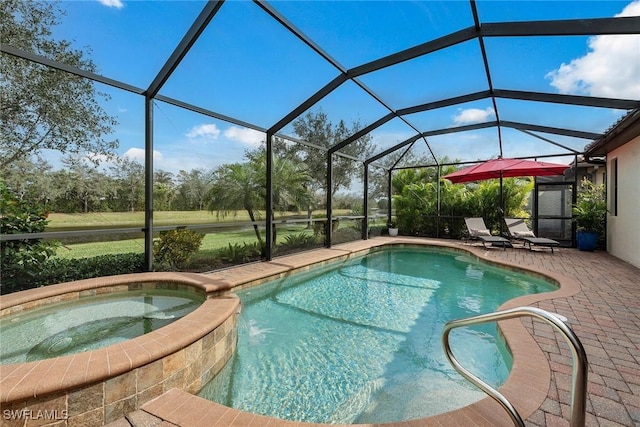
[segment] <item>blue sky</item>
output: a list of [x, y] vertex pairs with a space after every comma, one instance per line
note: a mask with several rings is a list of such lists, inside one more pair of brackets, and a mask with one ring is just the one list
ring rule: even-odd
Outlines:
[[[227, 1], [160, 93], [267, 129], [339, 73], [274, 21], [262, 10], [250, 1]], [[609, 36], [603, 37], [489, 38], [485, 41], [494, 88], [640, 99], [640, 36]], [[347, 69], [473, 25], [468, 1], [277, 1], [269, 3]], [[90, 0], [61, 2], [67, 13], [53, 36], [73, 41], [75, 47], [88, 51], [100, 74], [146, 89], [203, 7], [203, 1], [162, 1]], [[478, 44], [475, 40], [360, 77], [362, 82], [395, 109], [488, 89]], [[157, 102], [155, 112], [155, 168], [174, 172], [196, 168], [210, 169], [222, 163], [242, 161], [244, 150], [261, 144], [264, 134]], [[620, 14], [640, 16], [640, 1], [508, 1], [478, 0], [478, 12], [482, 22], [612, 17]], [[497, 100], [500, 119], [602, 132], [622, 115], [622, 111]], [[98, 89], [112, 96], [104, 108], [120, 122], [114, 137], [120, 140], [119, 155], [142, 160], [144, 143], [143, 102], [141, 97], [98, 85]], [[358, 120], [365, 126], [389, 112], [371, 99], [358, 86], [349, 81], [312, 108], [323, 110], [334, 124], [342, 118], [348, 123]], [[437, 154], [467, 160], [495, 157], [498, 149], [496, 130], [434, 136], [429, 140]], [[420, 130], [438, 129], [496, 119], [490, 100], [484, 100], [406, 117]], [[528, 155], [537, 152], [556, 154], [559, 149], [518, 131], [504, 130], [504, 156]], [[380, 151], [415, 134], [412, 129], [396, 118], [371, 134]], [[579, 150], [590, 141], [546, 135], [556, 141]], [[426, 152], [422, 143], [415, 150]]]

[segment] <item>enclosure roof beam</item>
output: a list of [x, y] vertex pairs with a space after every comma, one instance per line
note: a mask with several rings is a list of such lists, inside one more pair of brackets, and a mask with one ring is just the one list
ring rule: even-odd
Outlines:
[[[491, 99], [495, 120], [500, 124], [500, 116], [494, 93], [494, 88], [485, 47], [484, 38], [480, 31], [481, 27], [475, 0], [470, 0], [470, 5], [472, 12], [475, 27], [479, 34], [478, 38], [478, 42], [480, 49], [488, 87], [491, 93]], [[503, 148], [502, 133], [500, 125], [498, 124], [497, 128], [499, 151], [501, 158], [503, 154]]]
[[197, 113], [234, 124], [265, 133], [268, 131], [265, 128], [243, 121], [231, 117], [185, 102], [166, 96], [158, 95], [153, 99], [160, 101]]
[[[429, 167], [444, 166], [454, 166], [473, 165], [481, 163], [492, 159], [487, 159], [485, 160], [480, 160], [464, 161], [452, 163], [441, 163], [440, 165], [434, 164], [416, 165], [402, 166], [394, 168], [395, 170], [414, 169]], [[557, 153], [555, 154], [536, 155], [535, 158], [539, 159], [542, 158], [553, 158], [566, 156], [570, 155], [573, 156], [573, 154], [563, 153]], [[522, 160], [531, 159], [531, 156], [527, 156], [523, 157], [513, 157], [513, 159]]]
[[606, 108], [623, 109], [632, 109], [640, 107], [640, 101], [623, 99], [610, 98], [586, 96], [547, 93], [511, 90], [496, 89], [493, 92], [495, 97], [509, 99], [544, 102], [582, 106], [586, 106]]
[[522, 130], [528, 130], [574, 137], [593, 140], [602, 137], [602, 134], [582, 131], [559, 128], [507, 121], [493, 121], [462, 126], [439, 129], [427, 131], [421, 134], [424, 136], [431, 136], [455, 133], [492, 127], [500, 125], [501, 126]]
[[422, 136], [433, 136], [467, 131], [487, 128], [499, 126], [499, 122], [494, 120], [487, 122], [461, 126], [439, 129], [427, 131], [422, 133]]
[[291, 33], [339, 71], [339, 75], [293, 110], [275, 124], [269, 128], [269, 132], [276, 133], [293, 120], [311, 107], [347, 80], [347, 69], [325, 51], [292, 23], [282, 15], [268, 3], [263, 1], [254, 0], [254, 3], [264, 11], [272, 18], [285, 28]]
[[219, 0], [217, 1], [208, 1], [185, 35], [147, 89], [146, 95], [151, 98], [155, 97], [159, 91], [183, 59], [221, 7], [225, 0]]
[[561, 128], [543, 126], [507, 121], [502, 121], [500, 125], [520, 130], [527, 130], [574, 137], [579, 138], [594, 140], [602, 137], [604, 135], [597, 133], [565, 129]]
[[275, 136], [280, 138], [286, 140], [300, 144], [325, 152], [327, 151], [327, 148], [296, 138], [293, 137], [280, 134], [275, 135]]
[[397, 116], [393, 113], [389, 113], [380, 119], [366, 127], [362, 129], [353, 135], [331, 147], [334, 152], [343, 148], [350, 143], [355, 141], [383, 124]]
[[267, 2], [258, 0], [253, 0], [255, 4], [266, 12], [270, 16], [290, 32], [301, 41], [308, 46], [318, 54], [326, 61], [338, 69], [341, 73], [346, 74], [347, 70], [337, 61], [291, 22], [282, 15]]
[[[409, 122], [407, 119], [400, 115], [387, 104], [367, 87], [356, 78], [352, 78], [352, 81], [362, 88], [366, 92], [380, 104], [388, 110], [392, 116], [396, 117], [403, 121], [406, 125], [413, 129], [414, 131], [420, 133], [419, 129]], [[330, 147], [329, 152], [330, 155], [336, 152], [339, 148], [343, 146], [342, 141]], [[426, 138], [425, 141], [427, 147], [434, 158], [437, 161]], [[381, 120], [374, 123], [380, 123], [378, 126], [373, 127], [369, 126], [372, 130], [378, 127], [381, 124]], [[391, 116], [387, 115], [381, 119], [385, 122], [389, 120], [383, 120]]]
[[[288, 140], [303, 145], [313, 148], [325, 153], [329, 150], [327, 147], [320, 146], [300, 139], [285, 135], [281, 134], [277, 134], [276, 136], [282, 139]], [[363, 162], [364, 160], [360, 158], [343, 153], [337, 152], [339, 153], [333, 153], [337, 156], [341, 157], [360, 162]]]
[[375, 71], [431, 53], [472, 39], [480, 35], [488, 37], [517, 36], [584, 35], [631, 34], [640, 34], [640, 17], [619, 17], [615, 18], [580, 19], [572, 20], [536, 21], [488, 23], [480, 24], [480, 34], [473, 25], [458, 31], [367, 63], [353, 68], [348, 71], [349, 77], [355, 77]]
[[29, 52], [24, 51], [9, 45], [0, 43], [0, 51], [4, 53], [55, 69], [67, 72], [74, 75], [78, 76], [139, 95], [143, 95], [145, 90], [104, 76], [63, 63]]
[[346, 74], [340, 74], [314, 94], [268, 129], [274, 133], [279, 131], [289, 123], [306, 111], [342, 84], [348, 80]]
[[375, 161], [389, 154], [394, 152], [403, 147], [414, 142], [418, 139], [422, 137], [422, 135], [418, 134], [402, 142], [391, 147], [384, 151], [365, 160], [364, 164], [370, 164]]
[[[392, 112], [365, 128], [369, 133], [395, 116], [399, 117], [412, 128], [417, 129], [403, 119], [404, 115], [427, 110], [490, 97], [495, 106], [496, 97], [601, 107], [630, 109], [637, 106], [638, 102], [625, 100], [613, 100], [602, 98], [502, 90], [493, 90], [486, 55], [483, 51], [483, 56], [490, 86], [490, 90], [394, 111], [368, 89], [363, 86], [355, 77], [375, 71], [409, 60], [479, 37], [556, 35], [640, 34], [640, 17], [542, 21], [515, 22], [480, 24], [476, 18], [476, 26], [467, 28], [353, 68], [346, 71], [302, 33], [274, 10], [261, 2], [257, 2], [261, 7], [346, 75], [342, 74], [306, 101], [271, 128], [277, 131], [293, 120], [348, 79], [352, 80]], [[330, 151], [335, 152], [356, 140], [364, 134], [360, 132], [331, 147]], [[503, 121], [498, 120], [498, 129]], [[493, 107], [498, 115], [497, 108]], [[431, 150], [427, 141], [427, 147]]]
[[516, 129], [519, 131], [526, 134], [539, 139], [546, 142], [556, 146], [567, 150], [573, 153], [574, 154], [580, 154], [580, 152], [572, 148], [556, 142], [550, 139], [543, 137], [532, 132], [524, 129]]
[[497, 98], [544, 102], [582, 106], [589, 106], [605, 108], [626, 109], [632, 109], [640, 107], [640, 101], [612, 98], [572, 95], [513, 90], [499, 89], [481, 91], [418, 105], [397, 110], [398, 115], [406, 115], [451, 106], [482, 99], [489, 98], [493, 95]]
[[454, 45], [459, 44], [477, 37], [477, 30], [473, 27], [469, 27], [444, 36], [418, 45], [355, 67], [348, 70], [349, 77], [357, 77], [375, 71], [431, 53]]
[[607, 18], [537, 21], [508, 22], [492, 23], [485, 23], [481, 25], [481, 34], [486, 37], [509, 37], [532, 36], [583, 36], [629, 34], [640, 34], [640, 16], [622, 17]]
[[411, 114], [455, 105], [487, 98], [491, 97], [491, 91], [487, 90], [477, 92], [464, 95], [441, 100], [396, 110], [398, 114], [403, 115]]
[[[49, 59], [45, 57], [21, 50], [5, 44], [0, 44], [0, 50], [1, 52], [69, 73], [84, 78], [94, 81], [139, 95], [145, 95], [145, 89], [134, 86], [85, 70]], [[214, 118], [262, 132], [266, 132], [265, 128], [200, 107], [169, 97], [161, 95], [157, 95], [154, 99], [210, 117]], [[290, 137], [284, 137], [290, 139]]]
[[413, 147], [415, 143], [419, 138], [410, 143], [401, 154], [395, 162], [391, 165], [390, 169], [393, 170], [404, 157]]
[[[388, 109], [390, 113], [365, 128], [368, 132], [364, 133], [360, 132], [336, 144], [330, 148], [330, 153], [334, 153], [395, 117], [399, 118], [418, 133], [420, 131], [405, 119], [402, 114], [393, 110], [381, 99], [359, 81], [355, 77], [393, 65], [472, 39], [477, 36], [477, 31], [473, 26], [465, 29], [379, 59], [348, 70], [343, 75], [353, 81], [378, 102]], [[270, 128], [279, 130], [297, 117], [345, 81], [344, 80], [327, 90], [331, 84], [336, 82], [337, 78], [326, 86]], [[307, 41], [307, 37], [303, 35], [274, 10], [270, 8], [267, 12], [302, 39]], [[425, 139], [427, 147], [436, 161], [435, 156], [429, 144]], [[340, 70], [344, 72], [342, 68], [333, 61], [329, 61]], [[313, 43], [304, 41], [312, 47]]]
[[[397, 110], [397, 114], [402, 115], [411, 114], [455, 105], [491, 97], [492, 93], [497, 98], [544, 102], [582, 106], [622, 109], [632, 109], [640, 107], [640, 101], [622, 99], [586, 96], [558, 94], [500, 89], [496, 89], [492, 91], [487, 90], [441, 100]], [[501, 125], [509, 127], [514, 127], [519, 130], [530, 129], [522, 126], [533, 126], [535, 125], [509, 126], [511, 122], [496, 121], [475, 125], [423, 132], [423, 136], [431, 136], [489, 127]], [[588, 139], [600, 138], [600, 134], [561, 130], [561, 135], [576, 136], [576, 132], [580, 132], [577, 137]], [[377, 127], [378, 123], [382, 124], [392, 117], [388, 115], [364, 129], [368, 132]], [[574, 150], [551, 141], [547, 141], [569, 150]], [[350, 137], [342, 146], [356, 139]], [[557, 128], [544, 128], [548, 129], [557, 129], [553, 133], [559, 133]], [[542, 137], [535, 135], [538, 139]], [[358, 137], [363, 136], [358, 133]]]

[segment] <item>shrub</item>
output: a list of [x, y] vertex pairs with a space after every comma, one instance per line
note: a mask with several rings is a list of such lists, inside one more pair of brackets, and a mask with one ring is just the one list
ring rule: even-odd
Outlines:
[[369, 237], [373, 237], [385, 235], [388, 235], [388, 227], [386, 226], [378, 225], [374, 225], [369, 227]]
[[176, 229], [178, 230], [161, 231], [158, 239], [154, 241], [154, 260], [160, 269], [179, 269], [185, 266], [193, 254], [198, 251], [204, 238], [204, 234], [192, 230], [182, 229]]
[[302, 232], [300, 233], [287, 235], [284, 239], [284, 242], [279, 246], [284, 249], [307, 248], [314, 247], [320, 242], [317, 236]]
[[[58, 243], [44, 241], [40, 239], [22, 239], [18, 240], [9, 240], [0, 242], [0, 264], [2, 268], [2, 292], [6, 293], [21, 287], [33, 280], [43, 265], [55, 252]], [[48, 212], [39, 206], [33, 206], [17, 197], [0, 181], [0, 230], [1, 234], [43, 233], [48, 222], [47, 218]]]
[[248, 262], [249, 260], [259, 259], [263, 252], [263, 245], [258, 242], [250, 244], [245, 243], [241, 244], [238, 243], [234, 244], [229, 243], [228, 246], [217, 251], [217, 256], [224, 261], [232, 263]]
[[361, 239], [361, 232], [355, 228], [350, 227], [348, 228], [343, 228], [335, 232], [332, 236], [332, 244], [337, 244], [342, 243], [349, 242]]
[[59, 283], [90, 278], [121, 274], [144, 272], [144, 255], [140, 253], [125, 253], [123, 254], [112, 254], [80, 259], [50, 259], [40, 265], [39, 269], [34, 271], [32, 275], [28, 277], [6, 278], [3, 274], [2, 289], [2, 294]]
[[112, 275], [135, 273], [144, 271], [144, 254], [140, 253], [125, 253], [121, 254], [116, 254], [102, 255], [89, 258], [79, 259], [61, 259], [53, 260], [48, 264], [56, 270], [52, 274], [52, 280], [55, 279], [55, 283]]

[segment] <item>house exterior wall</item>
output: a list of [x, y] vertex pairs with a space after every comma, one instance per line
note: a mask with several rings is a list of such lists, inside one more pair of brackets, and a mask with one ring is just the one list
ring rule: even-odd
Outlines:
[[597, 185], [603, 184], [605, 182], [606, 172], [606, 168], [603, 166], [597, 165], [593, 165], [588, 167], [580, 169], [578, 173], [578, 184], [585, 178]]
[[[640, 162], [640, 136], [606, 154], [607, 155], [608, 205], [609, 213], [607, 217], [607, 248], [611, 254], [640, 268], [640, 170], [638, 166]], [[613, 209], [612, 198], [614, 173], [613, 166], [614, 159], [618, 160], [618, 176], [617, 215], [613, 215]]]

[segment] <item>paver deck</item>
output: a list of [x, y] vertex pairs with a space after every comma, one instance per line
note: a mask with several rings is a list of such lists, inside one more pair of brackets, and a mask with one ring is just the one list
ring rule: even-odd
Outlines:
[[[554, 251], [490, 248], [451, 241], [397, 238], [386, 238], [386, 241], [409, 242], [430, 242], [467, 248], [486, 259], [504, 262], [561, 277], [571, 290], [557, 293], [554, 298], [533, 302], [529, 305], [564, 315], [584, 346], [589, 362], [589, 371], [586, 425], [599, 427], [620, 426], [640, 426], [640, 270], [604, 252], [581, 252], [575, 249], [558, 248]], [[564, 339], [550, 326], [535, 319], [513, 320], [521, 323], [532, 336], [549, 362], [527, 367], [534, 371], [524, 375], [519, 374], [509, 392], [520, 389], [522, 395], [533, 393], [541, 380], [544, 388], [539, 404], [526, 415], [526, 426], [568, 426], [570, 413], [572, 358]], [[311, 424], [282, 421], [232, 410], [177, 390], [172, 390], [124, 419], [119, 420], [114, 426], [148, 425], [213, 426], [310, 426]], [[272, 270], [275, 275], [286, 268], [316, 259], [325, 260], [337, 254], [366, 248], [385, 238], [377, 238], [276, 259], [270, 263], [254, 264], [213, 274], [232, 281], [251, 278]], [[385, 426], [412, 426], [509, 425], [499, 407], [492, 410], [476, 408], [413, 422], [389, 424]], [[514, 355], [514, 366], [520, 361], [531, 364], [526, 350]]]

